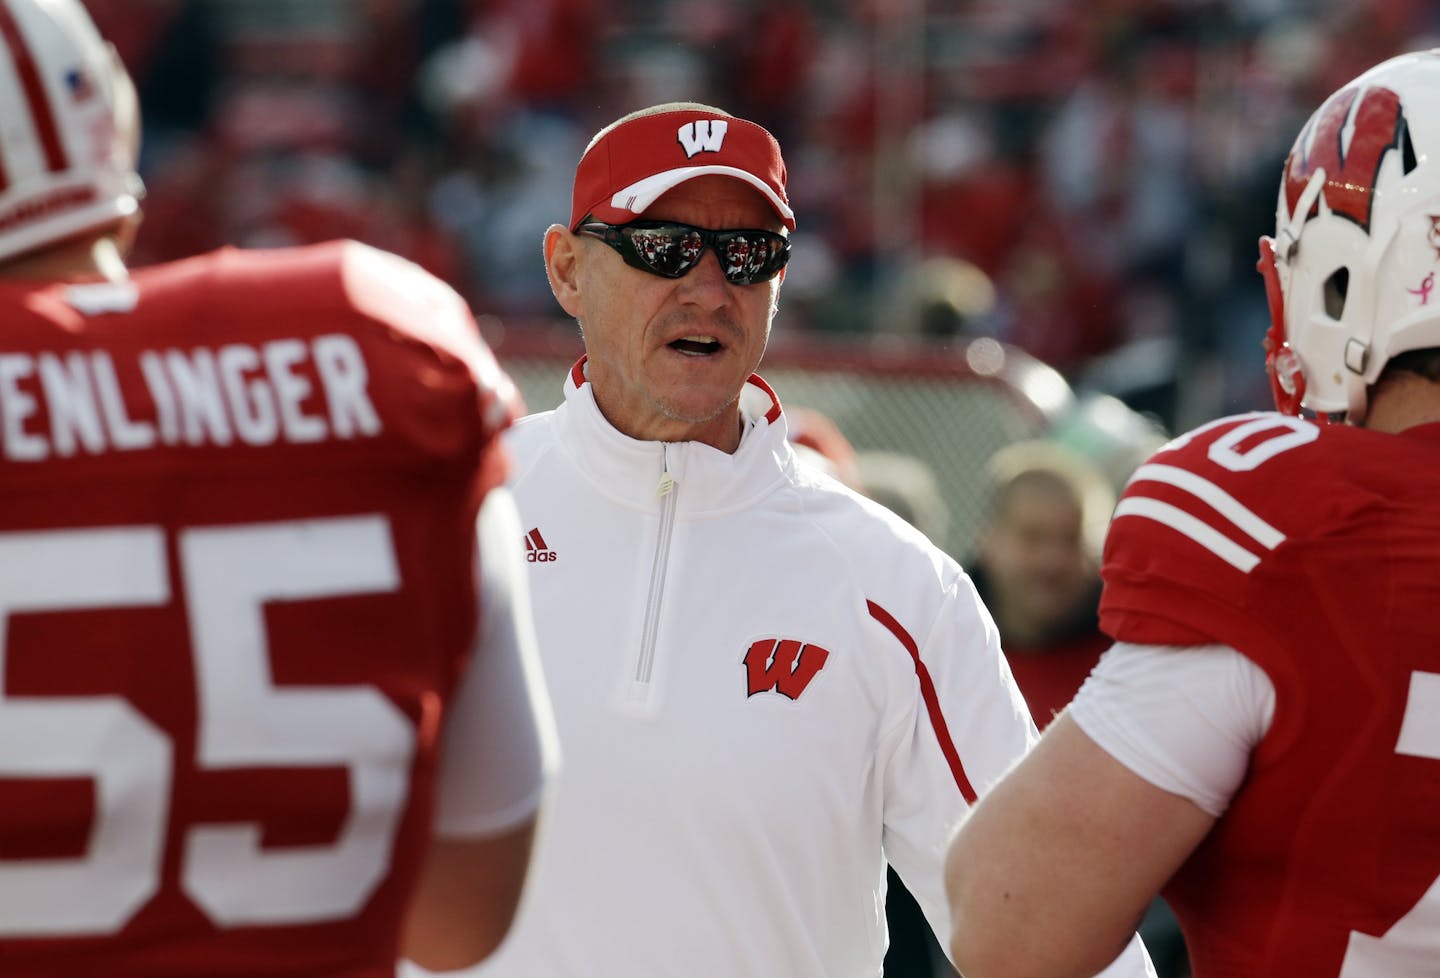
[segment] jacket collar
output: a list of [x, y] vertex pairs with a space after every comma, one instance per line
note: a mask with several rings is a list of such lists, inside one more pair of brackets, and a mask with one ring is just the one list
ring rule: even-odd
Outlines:
[[744, 425], [740, 445], [732, 455], [700, 442], [667, 442], [633, 440], [610, 425], [597, 406], [591, 385], [585, 377], [583, 356], [570, 371], [564, 384], [565, 401], [554, 413], [554, 430], [559, 444], [582, 472], [602, 493], [624, 504], [648, 509], [659, 507], [662, 474], [667, 470], [676, 485], [677, 512], [684, 515], [718, 514], [745, 507], [793, 475], [796, 457], [788, 441], [787, 423], [778, 398], [762, 377], [751, 375], [740, 398]]

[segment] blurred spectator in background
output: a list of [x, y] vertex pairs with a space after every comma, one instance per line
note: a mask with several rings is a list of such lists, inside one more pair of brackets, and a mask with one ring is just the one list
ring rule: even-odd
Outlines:
[[860, 490], [870, 498], [884, 505], [934, 541], [945, 541], [949, 527], [949, 512], [942, 497], [939, 482], [931, 465], [921, 458], [904, 453], [870, 449], [855, 453]]
[[1100, 471], [1086, 458], [1055, 442], [1037, 440], [1017, 443], [999, 451], [989, 463], [992, 504], [967, 570], [997, 622], [1007, 659], [1038, 726], [1043, 729], [1069, 701], [1110, 642], [1098, 628], [1099, 559], [1105, 528], [1115, 501], [1115, 492]]

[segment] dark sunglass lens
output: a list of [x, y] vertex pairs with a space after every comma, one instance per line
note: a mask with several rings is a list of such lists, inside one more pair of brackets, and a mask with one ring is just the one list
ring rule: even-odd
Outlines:
[[760, 232], [728, 234], [720, 242], [726, 277], [737, 284], [750, 284], [771, 279], [778, 270], [776, 260], [784, 245], [784, 239], [779, 236]]
[[677, 226], [650, 228], [627, 228], [625, 232], [636, 254], [651, 271], [666, 277], [677, 277], [685, 273], [697, 260], [703, 248], [703, 240], [695, 231]]
[[723, 257], [721, 261], [726, 278], [732, 281], [739, 281], [748, 279], [752, 273], [753, 258], [757, 251], [746, 235], [728, 235], [717, 242], [719, 254]]
[[756, 245], [754, 263], [754, 275], [770, 278], [779, 270], [774, 261], [783, 246], [783, 241], [778, 237], [768, 237]]
[[676, 228], [674, 232], [677, 237], [677, 251], [681, 264], [677, 271], [679, 273], [686, 271], [701, 260], [705, 244], [703, 236], [697, 230], [689, 228]]
[[666, 278], [677, 278], [686, 274], [700, 262], [708, 242], [714, 249], [725, 276], [732, 284], [748, 285], [771, 280], [787, 262], [789, 242], [781, 235], [762, 230], [709, 231], [683, 224], [663, 222], [626, 225], [586, 224], [580, 230], [601, 238], [621, 253], [627, 263]]

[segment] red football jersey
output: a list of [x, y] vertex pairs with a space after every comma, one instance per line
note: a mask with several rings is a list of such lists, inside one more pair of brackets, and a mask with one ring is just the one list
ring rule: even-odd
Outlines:
[[1166, 894], [1182, 922], [1197, 978], [1272, 975], [1345, 976], [1434, 974], [1440, 963], [1440, 577], [1440, 424], [1418, 428], [1397, 436], [1261, 413], [1218, 421], [1173, 442], [1137, 471], [1118, 506], [1106, 548], [1101, 626], [1120, 641], [1160, 645], [1227, 644], [1259, 664], [1275, 687], [1275, 716], [1228, 811], [1172, 881]]
[[481, 497], [505, 475], [497, 433], [511, 417], [513, 393], [458, 295], [416, 267], [361, 245], [340, 242], [294, 250], [216, 253], [136, 272], [130, 284], [0, 284], [0, 974], [7, 976], [394, 975], [399, 926], [430, 828], [438, 726], [475, 635], [474, 524]]

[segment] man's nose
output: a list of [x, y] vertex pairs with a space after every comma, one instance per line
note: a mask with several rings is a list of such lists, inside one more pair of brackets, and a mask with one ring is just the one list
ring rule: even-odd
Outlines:
[[703, 251], [698, 262], [680, 281], [683, 292], [694, 301], [707, 301], [706, 297], [715, 296], [721, 302], [728, 302], [730, 297], [729, 291], [730, 285], [724, 275], [724, 269], [719, 256], [712, 247], [706, 246]]

